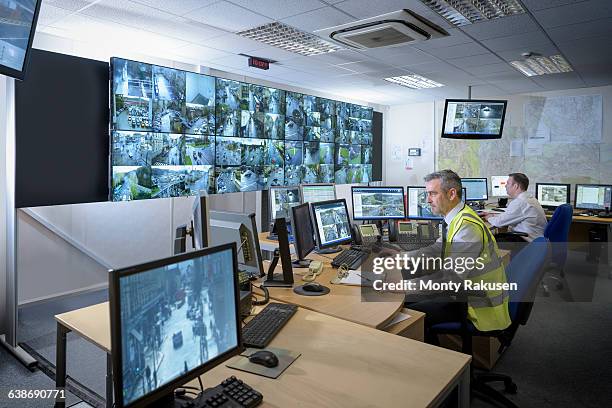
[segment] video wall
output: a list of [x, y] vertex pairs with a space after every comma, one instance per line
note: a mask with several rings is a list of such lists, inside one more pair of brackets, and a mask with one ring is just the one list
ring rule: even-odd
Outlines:
[[333, 182], [338, 184], [368, 182], [372, 180], [372, 109], [358, 105], [252, 84], [116, 58], [111, 58], [111, 121], [112, 201], [263, 190], [275, 186]]

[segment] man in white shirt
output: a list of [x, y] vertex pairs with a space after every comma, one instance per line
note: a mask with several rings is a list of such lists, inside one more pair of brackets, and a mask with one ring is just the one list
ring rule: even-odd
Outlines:
[[511, 173], [508, 178], [506, 185], [507, 194], [512, 200], [504, 212], [500, 214], [488, 213], [483, 214], [483, 218], [495, 227], [508, 227], [511, 231], [527, 233], [527, 237], [504, 238], [496, 237], [498, 241], [530, 242], [543, 235], [547, 220], [543, 209], [539, 202], [535, 198], [530, 196], [526, 191], [529, 185], [529, 179], [524, 173]]

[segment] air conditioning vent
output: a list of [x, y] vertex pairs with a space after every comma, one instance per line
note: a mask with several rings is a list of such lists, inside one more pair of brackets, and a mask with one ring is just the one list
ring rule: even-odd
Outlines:
[[316, 31], [315, 34], [334, 41], [343, 45], [358, 49], [366, 49], [398, 46], [421, 41], [448, 36], [446, 31], [420, 16], [407, 9], [351, 23]]

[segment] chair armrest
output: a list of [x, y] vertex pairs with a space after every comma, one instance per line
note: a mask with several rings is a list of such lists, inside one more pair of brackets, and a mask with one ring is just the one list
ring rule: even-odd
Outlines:
[[528, 237], [528, 234], [524, 232], [512, 231], [508, 231], [506, 232], [502, 232], [495, 235], [497, 237], [504, 237], [502, 236], [508, 237], [512, 236], [517, 237]]

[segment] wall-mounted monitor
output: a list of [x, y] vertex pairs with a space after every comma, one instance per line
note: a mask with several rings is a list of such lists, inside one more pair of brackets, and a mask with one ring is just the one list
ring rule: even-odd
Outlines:
[[488, 200], [488, 195], [487, 178], [461, 178], [462, 187], [466, 188], [466, 195], [465, 200], [466, 202], [473, 201], [484, 201]]
[[42, 0], [0, 0], [0, 73], [18, 79], [23, 80], [25, 76], [30, 52], [35, 31], [39, 12]]
[[548, 183], [536, 183], [536, 198], [544, 208], [550, 209], [554, 209], [559, 206], [570, 203], [570, 190], [571, 186], [570, 184]]
[[507, 101], [503, 100], [484, 100], [446, 99], [442, 128], [442, 138], [467, 139], [496, 139], [501, 138], [503, 130]]

